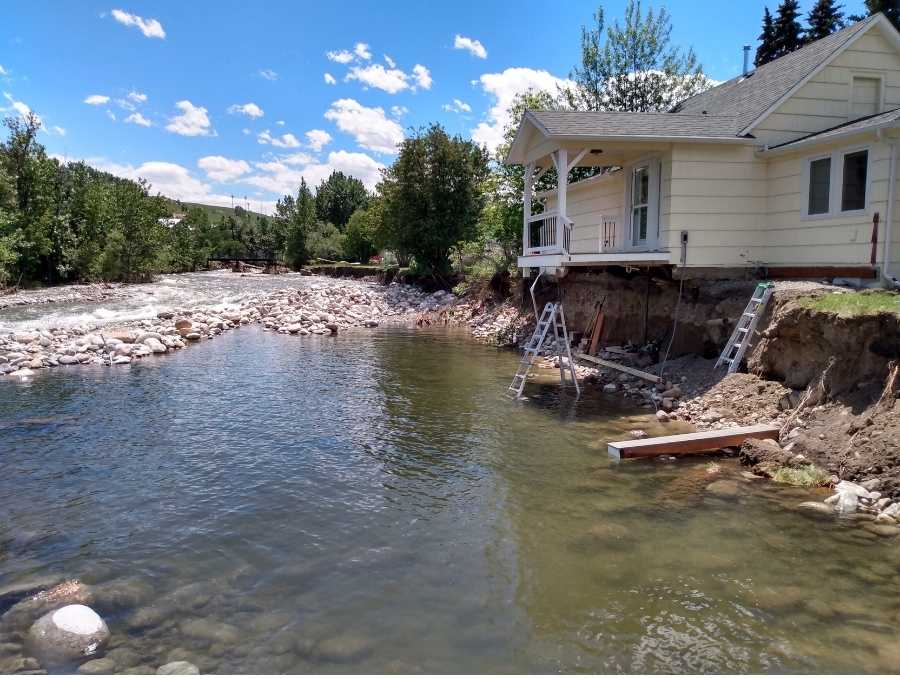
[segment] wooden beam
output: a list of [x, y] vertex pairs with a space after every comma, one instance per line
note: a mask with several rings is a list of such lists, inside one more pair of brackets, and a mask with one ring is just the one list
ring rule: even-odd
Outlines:
[[585, 148], [580, 151], [572, 161], [568, 164], [567, 169], [567, 173], [571, 171], [583, 157], [587, 154], [590, 149], [589, 148]]
[[660, 383], [660, 377], [643, 371], [582, 353], [578, 353], [576, 357], [583, 360], [605, 367], [623, 372], [656, 383]]
[[686, 454], [712, 451], [727, 447], [739, 445], [748, 439], [778, 439], [779, 431], [778, 427], [769, 425], [750, 426], [651, 438], [608, 443], [608, 455], [614, 459], [622, 459], [668, 455]]

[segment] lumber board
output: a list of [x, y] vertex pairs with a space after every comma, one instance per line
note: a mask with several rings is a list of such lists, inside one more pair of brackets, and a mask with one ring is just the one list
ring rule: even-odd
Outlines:
[[588, 353], [591, 355], [596, 355], [598, 345], [603, 331], [605, 321], [605, 317], [602, 310], [600, 310], [596, 317], [593, 329]]
[[668, 455], [686, 454], [711, 451], [740, 444], [748, 439], [770, 439], [777, 440], [779, 433], [779, 427], [764, 424], [658, 437], [608, 443], [608, 455], [614, 459], [622, 459]]
[[624, 372], [641, 378], [654, 383], [660, 383], [660, 377], [646, 372], [610, 361], [599, 358], [582, 353], [577, 353], [576, 357], [586, 361], [591, 362], [600, 366]]

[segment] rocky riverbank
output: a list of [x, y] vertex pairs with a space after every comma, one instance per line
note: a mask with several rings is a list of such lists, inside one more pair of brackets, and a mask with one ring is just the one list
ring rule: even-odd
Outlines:
[[128, 293], [127, 286], [121, 283], [93, 283], [89, 284], [21, 290], [9, 293], [0, 293], [0, 309], [22, 306], [63, 303], [97, 303], [126, 297]]
[[194, 342], [203, 341], [244, 325], [259, 324], [266, 330], [294, 336], [331, 335], [354, 328], [372, 328], [384, 324], [415, 324], [420, 317], [445, 314], [460, 302], [455, 296], [443, 291], [427, 294], [411, 286], [396, 284], [386, 286], [352, 280], [335, 280], [324, 278], [302, 287], [281, 289], [248, 298], [239, 303], [176, 309], [159, 312], [157, 318], [113, 325], [79, 325], [71, 327], [39, 328], [12, 333], [0, 338], [0, 375], [27, 380], [39, 369], [81, 364], [113, 366], [126, 365], [133, 361], [182, 349]]

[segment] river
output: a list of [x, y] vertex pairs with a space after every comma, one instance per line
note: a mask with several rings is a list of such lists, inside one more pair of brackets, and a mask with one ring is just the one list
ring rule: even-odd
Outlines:
[[[719, 476], [735, 479], [741, 491], [721, 497], [707, 491], [710, 460], [610, 462], [604, 444], [638, 427], [658, 435], [665, 430], [644, 412], [622, 410], [614, 398], [591, 393], [576, 402], [553, 386], [529, 386], [530, 400], [513, 403], [503, 396], [518, 356], [475, 343], [458, 330], [385, 329], [299, 339], [248, 326], [165, 357], [149, 358], [123, 368], [77, 367], [41, 370], [28, 382], [0, 378], [0, 586], [35, 575], [60, 574], [97, 587], [132, 587], [133, 601], [101, 612], [109, 624], [118, 668], [150, 667], [184, 657], [208, 672], [887, 672], [899, 670], [897, 542], [791, 510], [810, 493], [764, 482], [743, 482], [734, 463], [723, 459]], [[231, 277], [228, 290], [212, 278], [171, 276], [189, 297], [226, 303], [263, 279]], [[148, 313], [172, 301], [150, 302], [138, 295], [104, 311], [121, 317]], [[45, 308], [48, 325], [97, 314], [98, 308]], [[0, 323], [32, 322], [41, 308], [2, 311]]]

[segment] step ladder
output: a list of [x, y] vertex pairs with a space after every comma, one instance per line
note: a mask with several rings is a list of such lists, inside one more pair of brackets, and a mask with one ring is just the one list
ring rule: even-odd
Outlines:
[[528, 374], [551, 328], [553, 329], [557, 354], [559, 358], [560, 377], [562, 386], [567, 386], [567, 370], [578, 395], [580, 395], [580, 386], [577, 380], [562, 304], [555, 302], [548, 302], [541, 313], [534, 331], [526, 346], [517, 370], [507, 390], [507, 396], [514, 399], [520, 398], [524, 389]]
[[736, 327], [715, 366], [728, 365], [728, 372], [732, 373], [737, 371], [754, 333], [755, 329], [768, 301], [774, 290], [774, 284], [766, 282], [758, 284], [738, 322]]

